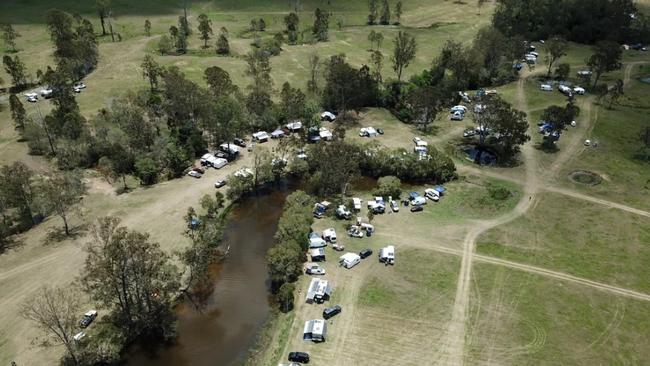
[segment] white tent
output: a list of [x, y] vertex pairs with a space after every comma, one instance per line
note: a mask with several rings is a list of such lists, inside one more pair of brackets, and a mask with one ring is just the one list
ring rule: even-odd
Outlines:
[[253, 136], [253, 140], [260, 142], [263, 142], [268, 141], [269, 137], [269, 135], [267, 132], [263, 131], [258, 131], [260, 132], [253, 133], [252, 138]]
[[301, 121], [297, 121], [289, 123], [285, 126], [289, 131], [293, 132], [296, 132], [300, 130], [302, 128], [302, 124]]
[[360, 129], [359, 135], [362, 137], [376, 137], [378, 134], [377, 130], [375, 128], [371, 127], [364, 127]]

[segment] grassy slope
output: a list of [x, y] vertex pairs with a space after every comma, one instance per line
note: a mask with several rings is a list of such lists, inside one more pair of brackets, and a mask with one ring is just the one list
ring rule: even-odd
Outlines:
[[473, 364], [536, 365], [640, 365], [650, 363], [650, 353], [647, 345], [650, 341], [648, 330], [650, 307], [647, 303], [613, 296], [594, 290], [486, 264], [476, 264], [474, 269], [476, 281], [471, 304], [471, 331], [468, 363]]

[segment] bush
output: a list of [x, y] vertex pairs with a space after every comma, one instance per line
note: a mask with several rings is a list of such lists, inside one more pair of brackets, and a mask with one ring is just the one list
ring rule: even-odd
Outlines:
[[278, 301], [280, 304], [281, 311], [288, 312], [292, 310], [294, 305], [294, 297], [295, 285], [291, 283], [284, 283], [280, 288], [277, 297]]
[[508, 199], [513, 195], [511, 191], [505, 187], [493, 184], [488, 185], [488, 193], [490, 198], [496, 201], [504, 201]]
[[158, 168], [154, 160], [149, 157], [139, 157], [135, 163], [135, 167], [137, 175], [140, 180], [142, 185], [151, 185], [156, 183], [158, 174]]

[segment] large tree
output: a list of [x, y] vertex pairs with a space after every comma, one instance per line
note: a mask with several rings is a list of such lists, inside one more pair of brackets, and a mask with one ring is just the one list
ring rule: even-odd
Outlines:
[[416, 48], [416, 43], [415, 38], [400, 30], [394, 41], [394, 51], [392, 59], [393, 65], [393, 69], [397, 74], [399, 82], [401, 79], [404, 68], [408, 67], [411, 61], [415, 58]]
[[25, 109], [22, 103], [19, 98], [15, 94], [11, 94], [9, 98], [10, 109], [15, 128], [15, 129], [21, 133], [25, 131], [25, 125], [27, 121], [27, 117]]
[[247, 106], [251, 112], [261, 116], [272, 103], [270, 96], [273, 84], [272, 79], [270, 75], [271, 71], [271, 67], [269, 57], [265, 52], [258, 50], [250, 53], [245, 57], [247, 64], [246, 75], [252, 78], [252, 83], [247, 87], [250, 91], [247, 100]]
[[369, 13], [368, 16], [368, 24], [373, 25], [376, 23], [378, 12], [377, 4], [377, 0], [368, 0]]
[[313, 27], [312, 32], [317, 41], [324, 42], [328, 40], [329, 19], [330, 13], [319, 8], [316, 8], [315, 13], [315, 18]]
[[115, 325], [125, 330], [125, 334], [131, 339], [144, 335], [168, 338], [173, 322], [173, 301], [179, 288], [177, 268], [172, 264], [168, 255], [160, 249], [159, 245], [150, 241], [148, 235], [122, 227], [118, 218], [112, 217], [103, 217], [98, 219], [91, 230], [91, 240], [86, 247], [88, 254], [81, 278], [84, 287], [94, 300], [113, 313], [112, 319]]
[[289, 44], [296, 44], [298, 39], [299, 22], [299, 18], [297, 14], [293, 12], [284, 17], [284, 22], [286, 26], [286, 30]]
[[227, 36], [227, 33], [226, 33], [222, 31], [219, 36], [216, 43], [216, 50], [217, 54], [223, 55], [227, 55], [230, 54], [230, 48]]
[[12, 164], [0, 167], [0, 194], [3, 198], [5, 202], [9, 203], [13, 207], [17, 208], [23, 224], [29, 227], [35, 224], [33, 211], [35, 206], [36, 197], [36, 193], [33, 180], [34, 172], [23, 163], [18, 160]]
[[562, 57], [565, 56], [568, 48], [567, 42], [562, 38], [558, 36], [553, 36], [545, 43], [546, 51], [546, 58], [548, 69], [546, 77], [550, 77], [552, 70], [553, 65]]
[[442, 109], [442, 102], [443, 100], [440, 95], [440, 89], [432, 86], [426, 86], [415, 88], [410, 91], [407, 97], [414, 123], [422, 127], [422, 129], [426, 132], [430, 123], [434, 121], [437, 115]]
[[380, 24], [385, 25], [391, 24], [390, 23], [390, 5], [388, 1], [389, 0], [382, 0], [382, 6], [380, 20]]
[[595, 76], [593, 86], [597, 85], [599, 80], [603, 73], [610, 72], [621, 68], [622, 64], [621, 63], [622, 49], [617, 43], [610, 41], [599, 41], [593, 48], [593, 53], [587, 61], [589, 68], [594, 72]]
[[26, 84], [27, 82], [26, 68], [24, 64], [17, 55], [12, 58], [6, 54], [3, 58], [4, 67], [7, 73], [11, 76], [13, 84], [16, 88], [20, 88]]
[[111, 9], [111, 5], [110, 0], [96, 0], [96, 7], [102, 28], [102, 36], [106, 35], [105, 22], [105, 21], [110, 15]]
[[68, 219], [75, 206], [80, 200], [85, 191], [85, 185], [82, 180], [79, 172], [66, 172], [54, 174], [44, 177], [38, 185], [38, 191], [41, 196], [44, 207], [46, 211], [56, 214], [63, 220], [65, 235], [69, 237], [70, 233]]
[[313, 173], [309, 180], [309, 185], [316, 194], [320, 195], [345, 194], [349, 185], [360, 173], [360, 169], [359, 162], [361, 158], [361, 150], [357, 145], [345, 142], [341, 140], [336, 140], [330, 143], [314, 145], [308, 155], [317, 157], [319, 158], [309, 160], [310, 168]]
[[204, 78], [213, 94], [218, 97], [229, 95], [237, 90], [237, 86], [233, 84], [231, 79], [229, 73], [223, 69], [217, 66], [212, 66], [207, 68], [204, 72]]
[[[526, 116], [524, 112], [513, 109], [511, 105], [498, 96], [491, 95], [484, 98], [481, 102], [484, 106], [482, 113], [476, 113], [476, 121], [480, 128], [485, 132], [480, 134], [480, 148], [491, 147], [498, 155], [501, 160], [506, 161], [512, 158], [519, 150], [521, 145], [530, 140], [530, 136], [527, 135], [528, 123]], [[486, 134], [488, 130], [490, 135]]]
[[55, 47], [54, 55], [58, 68], [74, 75], [75, 78], [80, 78], [89, 73], [96, 67], [99, 58], [97, 41], [93, 29], [92, 23], [86, 19], [79, 17], [73, 17], [69, 14], [59, 10], [54, 9], [46, 12], [46, 21], [50, 35]]
[[402, 24], [401, 23], [401, 16], [403, 12], [403, 5], [401, 0], [398, 0], [395, 6], [395, 14], [396, 20], [395, 24], [398, 25]]
[[289, 82], [284, 82], [280, 95], [280, 107], [283, 118], [287, 121], [291, 121], [303, 117], [305, 114], [305, 108], [306, 96], [300, 89], [292, 88]]
[[26, 300], [20, 307], [20, 315], [26, 319], [32, 321], [48, 335], [55, 343], [64, 345], [70, 358], [74, 364], [78, 364], [77, 349], [73, 336], [77, 331], [79, 317], [81, 306], [80, 295], [70, 288], [56, 288], [42, 287]]
[[150, 84], [150, 90], [151, 92], [155, 91], [158, 87], [158, 83], [159, 77], [161, 77], [164, 70], [154, 59], [151, 55], [146, 55], [141, 65], [142, 73], [143, 78], [147, 78]]

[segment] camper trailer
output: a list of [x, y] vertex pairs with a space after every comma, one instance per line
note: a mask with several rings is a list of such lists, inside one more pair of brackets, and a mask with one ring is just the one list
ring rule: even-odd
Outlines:
[[359, 211], [361, 210], [361, 199], [356, 197], [355, 197], [351, 200], [353, 200], [354, 210], [358, 212]]
[[253, 133], [252, 138], [253, 136], [253, 141], [260, 142], [260, 143], [268, 141], [269, 137], [269, 135], [267, 132], [263, 131], [258, 131], [260, 132]]
[[337, 241], [336, 233], [334, 229], [333, 228], [329, 228], [323, 231], [323, 233], [322, 238], [326, 241], [332, 243], [336, 243]]
[[395, 250], [394, 246], [390, 245], [388, 246], [380, 249], [379, 252], [379, 261], [388, 265], [389, 264], [393, 265], [395, 260]]
[[327, 329], [327, 325], [324, 319], [316, 319], [314, 320], [309, 320], [305, 322], [303, 334], [303, 339], [306, 340], [316, 342], [324, 342], [326, 338]]
[[297, 121], [289, 123], [285, 126], [290, 132], [291, 132], [295, 133], [302, 129], [302, 125], [301, 121]]
[[348, 252], [340, 257], [339, 264], [344, 267], [344, 268], [349, 269], [360, 263], [361, 259], [359, 255], [355, 253], [352, 253]]
[[312, 262], [321, 262], [326, 261], [325, 251], [324, 247], [320, 247], [322, 248], [314, 248], [309, 250], [309, 254]]
[[312, 278], [311, 282], [310, 282], [306, 296], [306, 303], [322, 303], [330, 298], [332, 291], [329, 281], [323, 279], [317, 278]]

